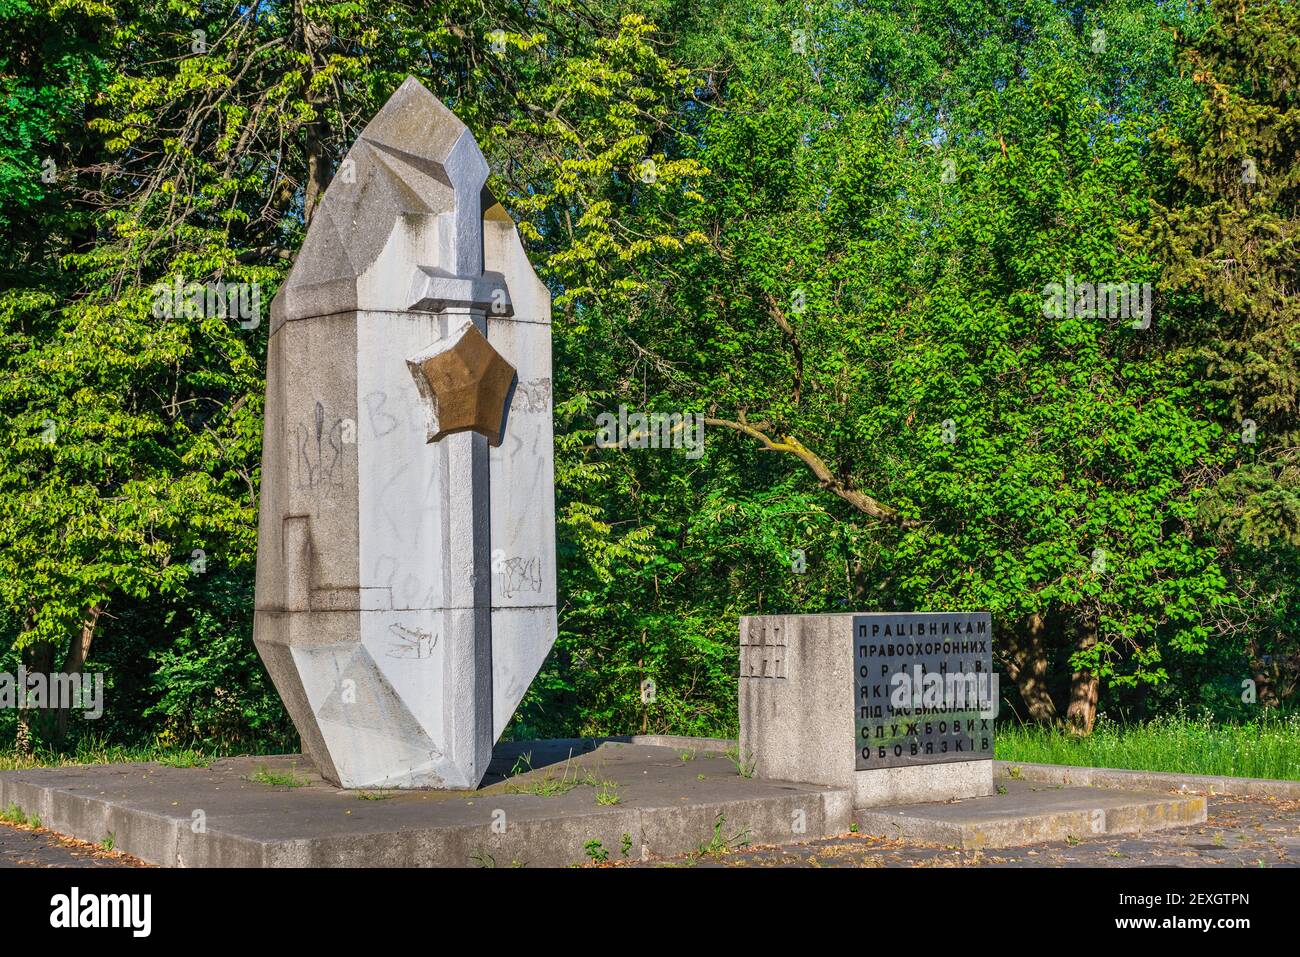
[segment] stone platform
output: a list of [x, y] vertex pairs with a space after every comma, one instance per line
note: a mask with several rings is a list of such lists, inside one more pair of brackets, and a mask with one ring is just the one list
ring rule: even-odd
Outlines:
[[208, 767], [176, 768], [152, 763], [0, 772], [0, 808], [14, 803], [55, 832], [97, 843], [112, 835], [115, 848], [157, 865], [198, 867], [563, 866], [598, 860], [630, 860], [690, 853], [705, 845], [777, 844], [847, 833], [852, 813], [847, 790], [745, 779], [715, 741], [631, 738], [624, 741], [561, 740], [497, 745], [484, 786], [475, 791], [349, 791], [329, 786], [302, 756], [247, 757], [218, 760]]
[[959, 801], [853, 810], [851, 790], [742, 777], [723, 740], [651, 737], [580, 739], [498, 744], [483, 787], [475, 791], [358, 791], [333, 788], [300, 755], [222, 759], [207, 767], [170, 767], [152, 763], [0, 772], [0, 808], [14, 804], [58, 833], [96, 844], [111, 836], [115, 848], [156, 865], [193, 867], [562, 866], [599, 861], [630, 861], [770, 845], [791, 845], [860, 833], [957, 848], [989, 848], [1140, 833], [1205, 822], [1205, 798], [1166, 789], [1126, 790], [1016, 780], [1004, 767], [997, 795]]
[[998, 779], [996, 795], [957, 801], [874, 808], [854, 812], [859, 833], [963, 849], [998, 848], [1065, 840], [1079, 840], [1119, 834], [1135, 834], [1206, 822], [1207, 806], [1205, 797], [1181, 793], [1043, 784], [1003, 777]]

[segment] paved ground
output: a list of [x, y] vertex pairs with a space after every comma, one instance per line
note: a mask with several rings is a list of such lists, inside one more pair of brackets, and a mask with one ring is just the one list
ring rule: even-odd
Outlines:
[[118, 867], [145, 866], [142, 862], [118, 853], [107, 852], [97, 846], [56, 835], [44, 829], [34, 830], [0, 823], [0, 868], [33, 867]]
[[[732, 849], [648, 862], [634, 866], [897, 867], [948, 867], [971, 866], [1008, 867], [1300, 867], [1300, 801], [1210, 797], [1206, 824], [1134, 836], [1119, 836], [982, 851], [964, 851], [940, 847], [921, 847], [873, 838], [853, 836], [780, 847], [735, 847], [743, 838], [731, 841]], [[724, 842], [738, 835], [723, 835]]]

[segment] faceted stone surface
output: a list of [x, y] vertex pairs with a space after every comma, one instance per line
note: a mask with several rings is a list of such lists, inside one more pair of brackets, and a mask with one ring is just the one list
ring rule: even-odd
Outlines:
[[[487, 165], [469, 130], [426, 89], [409, 77], [357, 138], [316, 211], [293, 269], [271, 307], [254, 636], [257, 647], [313, 761], [327, 780], [346, 787], [474, 788], [484, 775], [493, 746], [553, 644], [556, 633], [550, 295], [529, 264], [513, 222], [485, 187]], [[474, 367], [486, 361], [466, 430], [442, 428], [408, 362], [480, 342]]]

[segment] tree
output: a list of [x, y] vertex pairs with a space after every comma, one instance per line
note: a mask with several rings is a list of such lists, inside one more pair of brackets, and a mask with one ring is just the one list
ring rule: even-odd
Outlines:
[[[615, 309], [596, 302], [585, 313], [588, 343], [616, 343], [614, 365], [597, 377], [641, 407], [703, 410], [712, 428], [706, 474], [689, 463], [615, 452], [627, 494], [620, 514], [634, 524], [675, 485], [681, 534], [655, 537], [676, 589], [690, 581], [694, 599], [665, 595], [656, 576], [651, 607], [698, 607], [707, 580], [726, 583], [728, 609], [818, 611], [845, 607], [990, 608], [1012, 639], [999, 648], [1033, 716], [1091, 729], [1103, 678], [1120, 687], [1162, 682], [1161, 647], [1204, 650], [1224, 584], [1212, 550], [1194, 536], [1199, 476], [1220, 461], [1223, 446], [1192, 359], [1161, 325], [1134, 330], [1134, 314], [1044, 313], [1044, 290], [1054, 282], [1153, 283], [1160, 267], [1132, 238], [1147, 215], [1163, 169], [1151, 146], [1152, 130], [1185, 102], [1186, 89], [1172, 72], [1173, 39], [1154, 28], [1156, 13], [1118, 5], [1101, 48], [1091, 27], [1044, 3], [1011, 9], [935, 4], [945, 12], [754, 5], [719, 12], [721, 60], [682, 111], [677, 149], [710, 170], [697, 187], [705, 201], [683, 212], [683, 233], [708, 237]], [[826, 573], [802, 581], [790, 573], [788, 554], [801, 546]], [[1053, 659], [1070, 669], [1064, 707], [1057, 707], [1046, 687]], [[725, 551], [700, 529], [709, 520], [730, 523]], [[881, 70], [863, 66], [863, 50], [886, 51]]]
[[1300, 650], [1294, 640], [1300, 616], [1300, 404], [1300, 132], [1300, 12], [1293, 4], [1236, 0], [1212, 0], [1213, 23], [1203, 35], [1185, 40], [1181, 61], [1202, 92], [1201, 111], [1190, 129], [1165, 133], [1177, 175], [1150, 233], [1151, 248], [1165, 261], [1165, 287], [1190, 301], [1185, 313], [1185, 338], [1202, 349], [1207, 373], [1228, 403], [1223, 419], [1238, 451], [1203, 509], [1202, 520], [1217, 533], [1235, 600], [1224, 609], [1223, 629], [1244, 644], [1260, 703], [1274, 706], [1300, 679]]

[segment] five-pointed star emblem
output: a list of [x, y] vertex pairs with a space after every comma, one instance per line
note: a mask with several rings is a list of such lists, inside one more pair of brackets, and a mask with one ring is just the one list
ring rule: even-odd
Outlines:
[[472, 321], [467, 321], [452, 334], [423, 353], [406, 361], [429, 414], [427, 441], [434, 442], [457, 432], [474, 431], [484, 435], [492, 446], [500, 445], [509, 400], [513, 392], [516, 370], [487, 340]]

